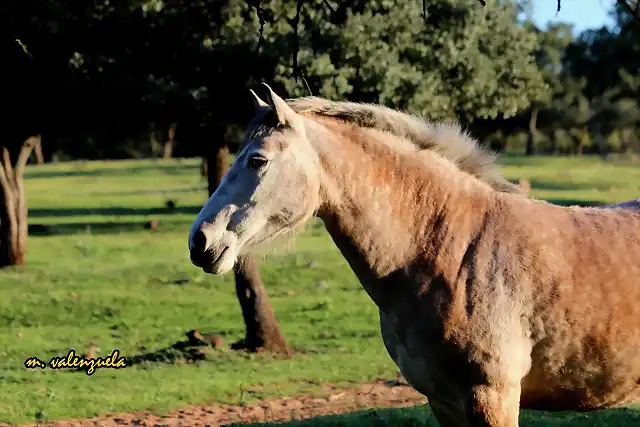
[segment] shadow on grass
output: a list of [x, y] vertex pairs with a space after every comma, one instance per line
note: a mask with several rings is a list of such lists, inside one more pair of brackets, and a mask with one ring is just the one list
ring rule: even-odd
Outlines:
[[525, 167], [533, 165], [544, 165], [554, 161], [565, 162], [569, 164], [576, 164], [580, 163], [585, 164], [592, 164], [605, 161], [602, 157], [596, 154], [585, 154], [581, 156], [563, 155], [541, 155], [527, 156], [523, 154], [516, 153], [510, 152], [512, 153], [501, 153], [499, 156], [499, 164], [506, 166], [520, 166]]
[[202, 185], [200, 186], [194, 186], [181, 188], [167, 189], [150, 189], [146, 190], [126, 191], [98, 191], [91, 193], [92, 195], [103, 196], [125, 196], [146, 195], [178, 193], [191, 192], [204, 192], [208, 189], [206, 185]]
[[[258, 427], [275, 426], [298, 427], [346, 427], [350, 426], [367, 427], [398, 426], [409, 427], [440, 427], [427, 404], [414, 407], [383, 409], [376, 409], [336, 415], [332, 415], [281, 423], [226, 424], [225, 427]], [[577, 427], [635, 427], [640, 425], [640, 411], [628, 408], [621, 408], [595, 412], [583, 413], [568, 412], [554, 413], [531, 411], [522, 411], [519, 424], [522, 427], [546, 427], [550, 426]]]
[[[188, 339], [179, 341], [169, 347], [154, 351], [127, 357], [127, 367], [136, 366], [143, 369], [149, 368], [154, 364], [192, 364], [200, 361], [211, 360], [215, 358], [214, 354], [221, 355], [218, 351], [225, 346], [223, 338], [215, 333], [202, 333], [194, 329], [185, 334]], [[290, 355], [282, 355], [265, 352], [260, 349], [248, 349], [243, 340], [231, 344], [228, 348], [236, 354], [254, 355], [258, 354], [274, 360], [279, 359], [289, 359]], [[298, 354], [303, 352], [294, 351]]]
[[144, 367], [147, 365], [160, 363], [167, 364], [188, 364], [200, 361], [205, 360], [209, 350], [206, 346], [200, 345], [196, 345], [188, 340], [177, 342], [169, 347], [155, 351], [127, 357], [127, 366], [135, 366]]
[[196, 206], [178, 206], [172, 209], [165, 207], [134, 208], [132, 207], [113, 207], [69, 208], [34, 208], [29, 210], [29, 218], [35, 218], [59, 217], [82, 216], [96, 215], [103, 216], [133, 216], [135, 215], [144, 216], [166, 214], [186, 214], [195, 215], [201, 210], [202, 205]]
[[170, 221], [160, 220], [156, 229], [150, 230], [146, 221], [108, 222], [80, 222], [57, 224], [29, 224], [29, 235], [36, 236], [58, 236], [82, 234], [101, 235], [138, 232], [142, 231], [155, 232], [161, 231], [162, 232], [175, 230], [190, 225], [192, 221], [187, 220], [181, 221]]
[[530, 164], [544, 163], [545, 158], [542, 156], [527, 156], [520, 154], [506, 152], [508, 153], [501, 153], [499, 156], [499, 160], [498, 164], [501, 166], [513, 166], [526, 167], [532, 165]]
[[[200, 164], [163, 164], [151, 163], [133, 166], [127, 166], [126, 161], [120, 168], [111, 167], [84, 169], [86, 167], [84, 163], [78, 163], [74, 170], [44, 170], [36, 168], [28, 169], [25, 173], [25, 179], [48, 179], [64, 177], [89, 177], [112, 176], [134, 175], [150, 171], [156, 171], [163, 174], [172, 175], [183, 175], [185, 171], [200, 170]], [[86, 162], [90, 164], [95, 168], [96, 162]]]
[[597, 207], [606, 204], [602, 201], [590, 200], [579, 199], [567, 198], [545, 198], [544, 200], [548, 201], [548, 202], [556, 205], [567, 206]]
[[609, 186], [601, 186], [590, 184], [584, 183], [580, 183], [556, 181], [536, 179], [531, 179], [530, 182], [532, 190], [546, 190], [563, 191], [588, 190], [596, 189], [599, 190], [605, 190], [609, 188]]

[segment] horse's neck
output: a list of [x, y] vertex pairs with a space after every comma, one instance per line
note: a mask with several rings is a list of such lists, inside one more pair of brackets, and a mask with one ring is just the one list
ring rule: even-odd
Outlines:
[[320, 155], [323, 173], [323, 202], [318, 213], [336, 244], [370, 295], [379, 306], [388, 296], [390, 283], [400, 276], [425, 274], [425, 268], [431, 271], [455, 267], [456, 260], [452, 258], [459, 250], [480, 225], [492, 192], [482, 184], [431, 153], [430, 166], [417, 156], [401, 155], [391, 150], [388, 145], [370, 145], [353, 139], [336, 137], [322, 143], [325, 149]]

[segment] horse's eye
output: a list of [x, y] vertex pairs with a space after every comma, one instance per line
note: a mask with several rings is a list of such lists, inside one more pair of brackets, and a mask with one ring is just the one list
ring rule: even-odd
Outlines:
[[248, 159], [248, 167], [252, 169], [259, 169], [265, 165], [269, 161], [265, 158], [260, 156], [253, 156]]

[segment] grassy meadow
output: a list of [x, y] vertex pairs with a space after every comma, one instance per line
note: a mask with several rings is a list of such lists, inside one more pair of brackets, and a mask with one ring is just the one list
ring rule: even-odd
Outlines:
[[[385, 351], [380, 336], [377, 311], [318, 221], [309, 225], [289, 251], [280, 250], [268, 255], [260, 267], [282, 330], [291, 346], [302, 351], [290, 360], [277, 360], [265, 355], [239, 354], [229, 350], [209, 351], [202, 362], [192, 363], [171, 346], [192, 329], [221, 334], [227, 345], [243, 337], [244, 328], [231, 274], [219, 278], [208, 275], [189, 264], [186, 233], [206, 198], [205, 182], [199, 175], [199, 159], [162, 161], [76, 162], [27, 167], [26, 186], [32, 228], [25, 267], [0, 270], [0, 422], [19, 423], [94, 416], [100, 414], [148, 409], [161, 413], [188, 404], [224, 402], [235, 403], [314, 391], [323, 383], [361, 383], [380, 378], [395, 378], [397, 369]], [[594, 158], [505, 157], [501, 160], [505, 174], [511, 179], [529, 178], [534, 196], [562, 204], [615, 202], [640, 197], [640, 165], [617, 164]], [[122, 370], [100, 369], [90, 376], [71, 370], [25, 369], [24, 359], [35, 356], [45, 361], [54, 356], [65, 356], [70, 349], [83, 352], [95, 344], [101, 357], [115, 350], [138, 363]], [[583, 415], [523, 414], [523, 426], [564, 425], [625, 425], [626, 420], [637, 419], [638, 413], [625, 410]], [[374, 420], [392, 417], [427, 420], [428, 408], [380, 411], [361, 425], [382, 425]], [[326, 425], [354, 425], [353, 418], [326, 418]], [[159, 226], [156, 230], [143, 229], [142, 223], [157, 218]], [[308, 422], [296, 422], [296, 427], [311, 426]], [[174, 200], [175, 208], [166, 207], [167, 200]]]

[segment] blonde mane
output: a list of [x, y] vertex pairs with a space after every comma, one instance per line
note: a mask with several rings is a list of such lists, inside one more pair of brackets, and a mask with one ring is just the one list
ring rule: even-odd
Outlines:
[[390, 109], [381, 105], [347, 102], [332, 101], [317, 97], [304, 97], [286, 100], [287, 104], [296, 112], [332, 118], [366, 128], [372, 128], [390, 133], [411, 142], [422, 149], [433, 151], [452, 162], [461, 170], [490, 185], [494, 190], [502, 192], [523, 194], [520, 187], [508, 181], [501, 173], [496, 163], [496, 155], [483, 147], [457, 124], [431, 123], [419, 117]]

